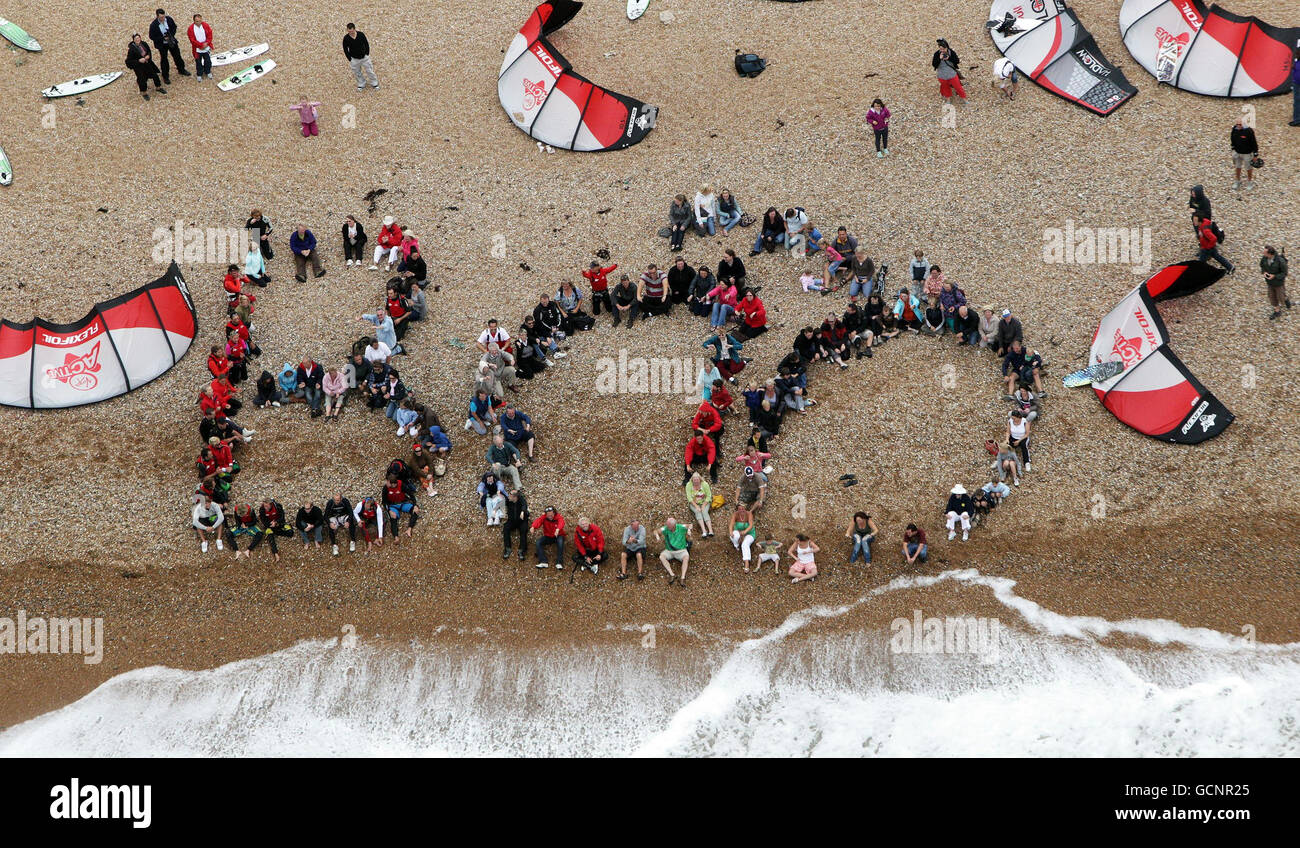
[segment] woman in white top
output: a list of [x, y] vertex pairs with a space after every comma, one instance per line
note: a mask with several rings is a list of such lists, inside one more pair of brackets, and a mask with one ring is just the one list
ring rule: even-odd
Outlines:
[[1031, 471], [1030, 459], [1027, 442], [1030, 434], [1031, 424], [1020, 409], [1013, 409], [1008, 420], [1007, 441], [1011, 448], [1019, 451], [1026, 472]]
[[788, 549], [788, 555], [793, 559], [788, 573], [794, 583], [802, 582], [806, 580], [815, 579], [818, 571], [813, 557], [820, 549], [807, 535], [800, 533]]
[[693, 206], [698, 230], [701, 235], [707, 234], [711, 236], [716, 234], [718, 215], [718, 200], [711, 185], [705, 184], [697, 192], [694, 198]]

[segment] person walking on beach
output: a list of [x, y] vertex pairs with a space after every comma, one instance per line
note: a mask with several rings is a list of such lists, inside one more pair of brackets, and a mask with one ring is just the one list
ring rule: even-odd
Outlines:
[[1218, 249], [1223, 237], [1223, 233], [1208, 215], [1198, 212], [1195, 218], [1197, 223], [1198, 251], [1198, 260], [1206, 262], [1210, 259], [1216, 260], [1230, 274], [1235, 273], [1235, 265], [1225, 258]]
[[162, 8], [157, 8], [155, 20], [151, 22], [149, 30], [149, 39], [158, 51], [161, 61], [161, 73], [164, 84], [170, 84], [169, 53], [174, 60], [178, 74], [182, 76], [191, 76], [183, 61], [176, 35], [178, 31], [176, 23]]
[[193, 23], [187, 28], [187, 33], [192, 49], [198, 80], [211, 79], [213, 34], [212, 27], [204, 21], [201, 14], [193, 14]]
[[945, 39], [937, 39], [939, 47], [934, 53], [932, 59], [932, 66], [935, 70], [940, 84], [940, 94], [949, 103], [954, 93], [960, 98], [960, 102], [965, 104], [967, 95], [962, 84], [962, 78], [959, 69], [959, 58], [956, 52], [952, 50]]
[[[663, 542], [664, 548], [661, 552], [659, 558], [669, 576], [668, 585], [678, 582], [681, 588], [686, 588], [686, 578], [689, 561], [689, 552], [691, 529], [688, 525], [678, 523], [675, 518], [669, 517], [664, 525], [655, 532], [656, 539]], [[681, 563], [681, 574], [679, 578], [674, 572], [671, 565], [674, 560]]]
[[889, 153], [888, 146], [889, 124], [891, 113], [880, 98], [875, 98], [866, 114], [866, 122], [872, 128], [877, 158], [882, 158]]
[[359, 31], [354, 23], [349, 22], [346, 26], [346, 30], [342, 43], [344, 54], [348, 61], [355, 78], [358, 92], [365, 89], [367, 82], [375, 89], [380, 89], [380, 84], [373, 68], [368, 40], [364, 32]]
[[1281, 316], [1283, 305], [1287, 309], [1292, 309], [1292, 303], [1288, 296], [1285, 285], [1288, 269], [1288, 264], [1285, 254], [1269, 244], [1264, 249], [1264, 254], [1260, 260], [1260, 268], [1265, 280], [1268, 290], [1269, 301], [1273, 311], [1270, 316], [1270, 320], [1274, 320]]
[[1254, 185], [1253, 176], [1254, 170], [1253, 161], [1259, 151], [1258, 142], [1253, 128], [1245, 126], [1244, 119], [1238, 118], [1230, 132], [1230, 144], [1233, 152], [1234, 174], [1234, 190], [1240, 190], [1242, 186], [1242, 169], [1246, 171], [1245, 190], [1252, 190]]
[[129, 45], [125, 63], [135, 73], [137, 84], [143, 99], [147, 101], [150, 97], [147, 91], [147, 84], [150, 79], [154, 82], [156, 93], [166, 94], [158, 69], [152, 58], [152, 52], [148, 44], [144, 42], [139, 33], [134, 33]]

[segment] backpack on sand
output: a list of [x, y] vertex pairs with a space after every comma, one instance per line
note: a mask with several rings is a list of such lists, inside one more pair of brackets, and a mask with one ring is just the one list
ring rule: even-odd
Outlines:
[[766, 64], [766, 60], [755, 54], [749, 53], [743, 54], [737, 49], [734, 61], [736, 72], [742, 76], [750, 78], [756, 77], [765, 70]]

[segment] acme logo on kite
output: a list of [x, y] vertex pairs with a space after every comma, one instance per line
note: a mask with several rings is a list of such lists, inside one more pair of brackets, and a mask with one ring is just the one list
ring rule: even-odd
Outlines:
[[81, 355], [65, 354], [65, 363], [61, 366], [46, 369], [47, 377], [64, 383], [77, 390], [88, 391], [96, 387], [98, 381], [95, 375], [100, 369], [99, 358], [101, 342], [96, 342], [87, 353]]

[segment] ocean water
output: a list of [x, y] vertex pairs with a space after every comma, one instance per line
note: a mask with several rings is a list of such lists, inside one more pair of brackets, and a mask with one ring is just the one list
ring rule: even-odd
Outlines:
[[[0, 755], [150, 756], [341, 755], [479, 756], [498, 755], [571, 756], [1300, 756], [1300, 644], [1256, 645], [1239, 637], [1158, 620], [1112, 621], [1059, 615], [1017, 595], [1011, 581], [964, 570], [926, 578], [901, 578], [848, 605], [799, 611], [773, 630], [745, 640], [678, 634], [647, 649], [637, 628], [615, 628], [586, 646], [519, 649], [484, 638], [460, 638], [403, 646], [357, 640], [311, 640], [279, 652], [201, 672], [155, 667], [120, 674], [79, 701], [0, 733]], [[921, 597], [938, 587], [997, 611], [997, 638], [979, 653], [899, 653], [890, 628], [858, 626], [857, 619], [903, 591]]]

